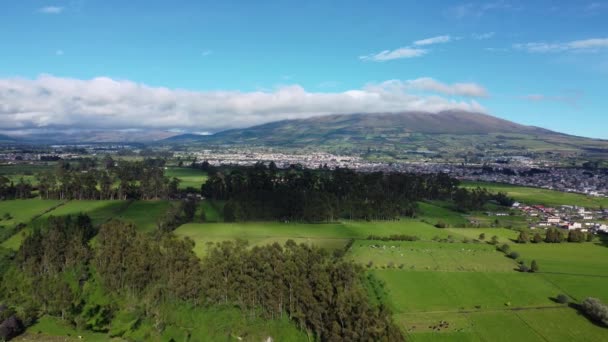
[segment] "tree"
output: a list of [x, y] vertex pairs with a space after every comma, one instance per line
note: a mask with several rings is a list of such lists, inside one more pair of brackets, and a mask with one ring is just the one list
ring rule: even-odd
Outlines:
[[527, 232], [523, 231], [521, 231], [518, 237], [517, 242], [518, 243], [526, 243], [530, 240], [528, 235]]
[[498, 238], [495, 234], [494, 236], [492, 236], [491, 240], [491, 244], [494, 245], [498, 244]]
[[569, 297], [563, 294], [559, 294], [556, 298], [557, 302], [561, 304], [567, 304], [569, 301]]
[[530, 268], [530, 272], [538, 272], [539, 270], [538, 264], [537, 264], [536, 260], [532, 260]]
[[508, 244], [504, 244], [499, 248], [503, 253], [508, 254], [510, 251], [510, 246]]
[[518, 259], [520, 256], [518, 252], [512, 251], [514, 252], [509, 253], [508, 256], [512, 259]]
[[485, 233], [481, 233], [478, 238], [478, 239], [482, 241], [485, 240]]
[[588, 242], [592, 242], [594, 238], [594, 237], [593, 233], [587, 233], [586, 237], [586, 241]]
[[584, 242], [585, 240], [585, 234], [580, 230], [582, 229], [574, 229], [576, 230], [571, 230], [569, 231], [567, 241], [570, 242]]
[[532, 242], [535, 243], [540, 243], [544, 240], [543, 239], [539, 233], [535, 233], [533, 237], [533, 238]]
[[608, 327], [608, 306], [602, 303], [599, 299], [590, 297], [584, 300], [581, 304], [581, 308], [584, 313], [590, 318], [595, 321]]

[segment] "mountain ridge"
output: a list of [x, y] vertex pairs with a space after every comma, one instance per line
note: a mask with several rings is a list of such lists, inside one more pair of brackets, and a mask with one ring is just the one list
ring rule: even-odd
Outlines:
[[436, 113], [411, 111], [394, 113], [364, 113], [326, 115], [303, 119], [282, 120], [245, 128], [226, 130], [209, 136], [181, 135], [168, 138], [161, 142], [172, 144], [186, 144], [304, 148], [314, 147], [335, 152], [360, 152], [364, 150], [398, 151], [433, 151], [437, 153], [483, 153], [491, 151], [498, 155], [503, 151], [507, 151], [511, 154], [525, 154], [531, 151], [541, 153], [554, 151], [564, 153], [571, 151], [578, 153], [608, 153], [608, 141], [604, 140], [573, 136], [539, 127], [520, 124], [486, 114], [461, 111], [447, 111]]

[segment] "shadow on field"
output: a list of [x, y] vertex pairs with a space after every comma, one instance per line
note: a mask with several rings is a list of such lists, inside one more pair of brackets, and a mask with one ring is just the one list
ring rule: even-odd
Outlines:
[[593, 319], [583, 310], [581, 305], [577, 303], [569, 303], [568, 306], [569, 307], [576, 310], [578, 315], [581, 316], [585, 317], [589, 322], [598, 327], [605, 329], [607, 327], [606, 326], [597, 321]]
[[599, 242], [595, 244], [602, 246], [607, 247], [608, 247], [608, 234], [600, 234], [598, 235], [599, 239]]

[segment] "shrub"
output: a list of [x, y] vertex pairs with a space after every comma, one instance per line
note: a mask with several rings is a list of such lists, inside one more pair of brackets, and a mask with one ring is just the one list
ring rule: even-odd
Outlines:
[[518, 252], [512, 251], [514, 252], [509, 253], [508, 256], [513, 259], [518, 259], [520, 256]]
[[449, 223], [448, 225], [447, 223], [443, 221], [440, 221], [435, 224], [436, 229], [437, 228], [447, 228], [449, 227]]
[[581, 304], [581, 309], [587, 316], [593, 320], [606, 326], [608, 326], [608, 306], [602, 303], [599, 299], [590, 297], [584, 300]]
[[559, 294], [556, 298], [557, 302], [563, 304], [567, 304], [569, 301], [569, 297], [563, 294]]
[[502, 244], [504, 245], [500, 246], [499, 250], [506, 254], [508, 254], [510, 250], [510, 246], [507, 244]]
[[522, 272], [529, 272], [529, 267], [524, 264], [520, 264], [519, 267], [519, 271]]
[[532, 260], [530, 270], [530, 272], [538, 272], [539, 270], [538, 264], [537, 264], [536, 260]]

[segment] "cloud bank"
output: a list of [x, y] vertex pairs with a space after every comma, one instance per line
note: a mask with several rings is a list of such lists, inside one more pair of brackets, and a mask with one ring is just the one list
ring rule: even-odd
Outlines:
[[515, 44], [512, 46], [516, 49], [523, 50], [533, 53], [545, 53], [569, 51], [596, 51], [600, 49], [608, 48], [608, 38], [589, 38], [591, 39], [586, 39], [567, 42], [550, 43], [542, 42], [535, 42]]
[[[488, 95], [484, 88], [473, 83], [445, 84], [430, 78], [400, 81], [396, 80], [367, 85], [360, 89], [337, 92], [309, 92], [298, 85], [284, 86], [271, 91], [194, 91], [151, 86], [126, 80], [116, 80], [104, 77], [84, 80], [43, 75], [35, 79], [14, 78], [0, 79], [0, 130], [18, 130], [48, 128], [105, 129], [133, 129], [138, 128], [202, 130], [210, 131], [249, 126], [284, 119], [302, 118], [335, 113], [391, 112], [412, 110], [434, 112], [449, 110], [485, 111], [483, 107], [473, 99], [456, 99], [443, 97], [436, 93], [453, 96], [480, 97]], [[432, 94], [412, 94], [421, 90]]]
[[62, 13], [64, 8], [63, 7], [55, 6], [47, 6], [39, 9], [39, 12], [46, 14], [58, 14]]

